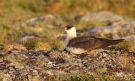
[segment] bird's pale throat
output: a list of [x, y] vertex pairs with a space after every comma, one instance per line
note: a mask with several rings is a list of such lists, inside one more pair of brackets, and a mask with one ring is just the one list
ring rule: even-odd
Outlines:
[[69, 39], [73, 39], [71, 38], [77, 37], [76, 30], [76, 28], [74, 27], [72, 28], [71, 29], [66, 31], [67, 33], [67, 38]]

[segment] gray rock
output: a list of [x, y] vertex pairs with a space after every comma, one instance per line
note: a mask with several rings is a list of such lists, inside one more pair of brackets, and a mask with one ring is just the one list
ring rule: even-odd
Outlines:
[[[121, 38], [130, 38], [125, 36], [127, 35], [127, 32], [129, 36], [130, 34], [133, 38], [133, 36], [135, 33], [135, 25], [134, 27], [135, 23], [134, 21], [127, 21], [124, 25], [124, 23], [120, 25], [116, 24], [118, 25], [108, 26], [104, 26], [92, 28], [88, 30], [88, 33], [95, 33], [101, 36], [102, 37], [106, 37], [108, 35], [112, 36], [112, 38], [117, 39], [123, 37]], [[121, 34], [121, 37], [120, 36], [119, 34], [121, 33], [124, 35], [122, 36]]]
[[23, 27], [28, 26], [32, 26], [33, 27], [39, 23], [44, 21], [45, 19], [45, 17], [41, 16], [37, 16], [39, 17], [36, 17], [29, 19], [25, 22], [20, 25]]
[[20, 39], [20, 42], [26, 42], [30, 40], [35, 40], [37, 37], [33, 35], [29, 35], [31, 36], [25, 36]]
[[88, 33], [95, 33], [101, 36], [102, 37], [106, 37], [107, 35], [111, 35], [113, 39], [114, 38], [119, 38], [119, 37], [118, 33], [121, 32], [122, 28], [121, 26], [106, 26], [102, 27], [96, 27], [88, 30]]
[[84, 21], [89, 21], [94, 22], [92, 21], [97, 21], [105, 23], [110, 24], [110, 23], [114, 25], [118, 24], [122, 24], [126, 22], [125, 21], [122, 17], [111, 12], [105, 11], [100, 11], [102, 12], [89, 13], [82, 17], [81, 20]]

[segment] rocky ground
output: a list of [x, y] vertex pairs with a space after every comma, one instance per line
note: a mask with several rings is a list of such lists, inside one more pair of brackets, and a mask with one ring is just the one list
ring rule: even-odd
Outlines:
[[72, 74], [76, 74], [78, 73], [82, 74], [97, 75], [105, 75], [114, 76], [118, 78], [129, 76], [134, 76], [135, 74], [135, 52], [129, 52], [126, 50], [121, 50], [115, 49], [115, 50], [110, 48], [98, 53], [96, 52], [95, 51], [84, 54], [76, 55], [67, 53], [63, 51], [57, 50], [49, 51], [45, 51], [23, 50], [19, 50], [15, 49], [7, 52], [6, 53], [1, 50], [0, 53], [0, 59], [1, 57], [0, 65], [0, 69], [1, 73], [0, 74], [2, 75], [3, 81], [45, 81], [50, 79], [48, 77], [52, 78], [52, 81], [55, 80], [64, 80], [66, 75]]

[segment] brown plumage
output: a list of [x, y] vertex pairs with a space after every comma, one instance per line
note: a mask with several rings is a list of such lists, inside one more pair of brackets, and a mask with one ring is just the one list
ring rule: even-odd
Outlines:
[[87, 50], [91, 50], [100, 48], [104, 48], [108, 46], [117, 44], [125, 40], [123, 39], [113, 40], [102, 38], [96, 38], [92, 36], [83, 36], [81, 37], [76, 37], [70, 40], [67, 46], [70, 47], [79, 48]]
[[120, 39], [114, 40], [102, 38], [98, 38], [91, 36], [85, 36], [77, 37], [76, 30], [76, 28], [72, 25], [70, 24], [66, 26], [65, 30], [67, 34], [67, 36], [65, 40], [65, 50], [66, 50], [72, 53], [79, 54], [84, 53], [91, 50], [97, 49], [104, 48], [108, 46], [118, 44], [120, 42], [124, 41], [124, 39]]

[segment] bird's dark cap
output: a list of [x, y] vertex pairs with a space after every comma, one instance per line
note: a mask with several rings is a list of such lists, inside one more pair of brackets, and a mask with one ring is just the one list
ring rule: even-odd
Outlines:
[[65, 26], [66, 31], [67, 30], [72, 28], [73, 26], [72, 22], [71, 24], [70, 22], [69, 24]]

